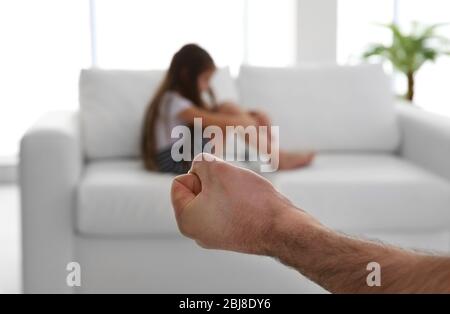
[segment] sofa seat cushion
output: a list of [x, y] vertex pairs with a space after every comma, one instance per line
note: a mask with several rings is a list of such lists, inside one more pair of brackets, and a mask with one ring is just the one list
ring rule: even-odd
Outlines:
[[448, 182], [424, 170], [405, 160], [392, 155], [372, 154], [355, 154], [353, 155], [319, 155], [311, 167], [295, 171], [285, 172], [277, 174], [275, 183], [280, 190], [297, 205], [306, 210], [325, 224], [333, 228], [349, 232], [358, 231], [363, 232], [381, 230], [399, 231], [404, 230], [432, 230], [447, 229], [450, 225], [450, 186]]
[[123, 161], [111, 161], [93, 162], [88, 164], [78, 191], [77, 204], [77, 217], [78, 229], [81, 233], [105, 235], [162, 234], [168, 233], [173, 234], [178, 231], [170, 201], [170, 187], [173, 176], [168, 174], [151, 173], [144, 170], [141, 162], [134, 160], [125, 160]]
[[[450, 225], [450, 185], [445, 180], [425, 171], [409, 162], [391, 155], [373, 154], [319, 154], [312, 166], [301, 170], [272, 173], [268, 176], [280, 191], [286, 195], [298, 206], [306, 210], [329, 226], [344, 231], [354, 232], [387, 231], [447, 230]], [[78, 190], [77, 227], [82, 234], [97, 235], [179, 235], [170, 201], [170, 187], [173, 175], [146, 172], [139, 161], [133, 160], [92, 162], [88, 164]]]

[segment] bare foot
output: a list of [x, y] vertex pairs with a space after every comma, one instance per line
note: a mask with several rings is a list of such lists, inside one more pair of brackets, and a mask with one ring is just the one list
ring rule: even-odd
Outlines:
[[279, 170], [286, 170], [299, 168], [307, 166], [312, 162], [315, 156], [315, 153], [311, 152], [306, 153], [292, 152], [288, 152], [280, 151], [279, 160]]

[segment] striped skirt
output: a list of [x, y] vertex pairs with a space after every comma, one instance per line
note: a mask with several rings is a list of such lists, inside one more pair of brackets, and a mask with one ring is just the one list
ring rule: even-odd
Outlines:
[[[160, 172], [166, 173], [183, 174], [187, 173], [191, 167], [192, 162], [190, 161], [174, 161], [171, 154], [172, 146], [170, 146], [162, 150], [156, 154], [155, 159], [158, 170]], [[194, 154], [195, 151], [202, 151], [207, 142], [211, 139], [202, 139], [201, 147], [197, 147], [197, 149], [194, 149], [195, 145], [194, 141], [192, 139], [191, 145], [192, 149], [191, 156], [191, 160], [195, 157]], [[183, 148], [181, 148], [179, 153], [183, 153]]]
[[191, 161], [180, 161], [178, 162], [173, 160], [171, 153], [171, 147], [163, 150], [158, 153], [155, 157], [156, 164], [159, 172], [168, 173], [180, 174], [184, 174], [188, 172], [191, 166]]

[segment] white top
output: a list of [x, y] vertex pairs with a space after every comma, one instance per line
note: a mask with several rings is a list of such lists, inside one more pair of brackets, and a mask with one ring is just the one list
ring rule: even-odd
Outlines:
[[160, 113], [156, 121], [155, 137], [156, 139], [156, 148], [158, 152], [169, 147], [175, 142], [177, 141], [177, 138], [171, 138], [171, 134], [172, 130], [175, 126], [182, 125], [186, 124], [178, 118], [178, 114], [184, 110], [193, 106], [191, 101], [183, 97], [178, 93], [173, 91], [169, 91], [164, 95], [162, 99], [162, 103], [160, 109]]

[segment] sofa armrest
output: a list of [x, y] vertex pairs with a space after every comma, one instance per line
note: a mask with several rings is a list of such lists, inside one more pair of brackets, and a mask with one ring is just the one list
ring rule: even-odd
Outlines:
[[24, 291], [28, 293], [39, 292], [72, 292], [71, 288], [67, 286], [66, 281], [67, 272], [66, 267], [68, 263], [73, 261], [73, 248], [74, 230], [73, 223], [75, 192], [83, 166], [78, 117], [77, 112], [49, 112], [35, 124], [24, 136], [21, 142], [20, 155], [19, 177], [21, 192], [23, 259], [23, 279]]
[[400, 149], [400, 153], [403, 157], [428, 170], [440, 176], [450, 180], [450, 118], [427, 112], [410, 104], [397, 104], [398, 119], [402, 135], [402, 144]]

